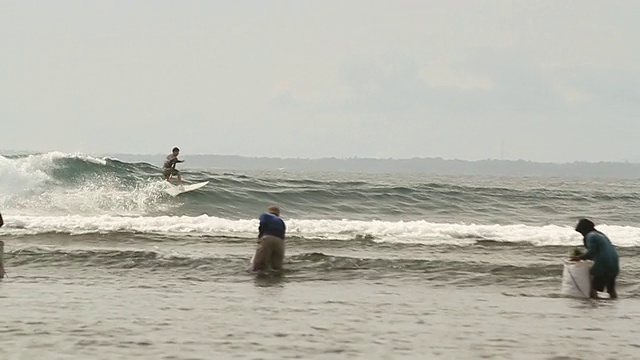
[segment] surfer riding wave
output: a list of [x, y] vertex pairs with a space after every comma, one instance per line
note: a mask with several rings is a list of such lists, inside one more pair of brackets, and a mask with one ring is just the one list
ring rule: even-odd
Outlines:
[[178, 157], [180, 151], [178, 147], [174, 147], [171, 154], [166, 157], [163, 167], [163, 175], [166, 181], [170, 182], [171, 177], [176, 177], [177, 185], [182, 185], [182, 181], [180, 173], [175, 167], [177, 163], [181, 163], [185, 160], [179, 160]]

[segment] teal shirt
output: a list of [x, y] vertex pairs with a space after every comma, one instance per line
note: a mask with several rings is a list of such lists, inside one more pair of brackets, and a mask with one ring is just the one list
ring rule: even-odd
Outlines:
[[585, 238], [585, 245], [588, 251], [580, 257], [583, 259], [590, 259], [594, 261], [594, 263], [591, 269], [591, 274], [595, 276], [617, 276], [619, 272], [619, 258], [614, 246], [612, 244], [606, 235], [597, 231], [590, 231]]

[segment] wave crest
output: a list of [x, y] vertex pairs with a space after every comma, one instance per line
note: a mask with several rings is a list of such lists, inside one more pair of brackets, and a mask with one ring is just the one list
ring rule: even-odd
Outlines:
[[[563, 227], [552, 225], [541, 226], [519, 225], [489, 225], [442, 223], [435, 223], [424, 221], [369, 221], [286, 219], [288, 236], [292, 238], [312, 239], [316, 241], [361, 241], [365, 239], [376, 243], [468, 246], [489, 241], [499, 243], [526, 243], [536, 246], [581, 246], [582, 238], [570, 227]], [[256, 219], [231, 220], [213, 216], [203, 215], [194, 217], [184, 216], [131, 217], [106, 215], [98, 216], [21, 216], [7, 215], [5, 219], [6, 227], [4, 235], [33, 235], [47, 233], [82, 234], [136, 233], [184, 236], [208, 237], [255, 238], [258, 224]], [[607, 233], [616, 246], [633, 247], [640, 246], [640, 228], [635, 227], [602, 225], [598, 228]]]

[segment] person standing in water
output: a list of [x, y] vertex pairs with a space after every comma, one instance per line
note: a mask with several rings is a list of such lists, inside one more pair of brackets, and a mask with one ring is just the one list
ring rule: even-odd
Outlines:
[[[0, 279], [4, 278], [5, 272], [3, 265], [3, 260], [4, 259], [0, 258]], [[4, 245], [1, 240], [0, 243], [0, 257], [2, 256], [3, 248]], [[0, 215], [0, 229], [4, 224], [1, 212]]]
[[284, 237], [285, 239], [286, 226], [284, 222], [280, 217], [280, 209], [276, 206], [270, 206], [265, 213], [261, 214], [259, 218], [258, 239], [258, 247], [254, 256], [252, 266], [252, 271], [271, 270], [281, 270], [283, 263], [285, 250]]
[[617, 299], [617, 293], [615, 287], [615, 282], [619, 272], [619, 258], [615, 248], [606, 235], [595, 229], [595, 224], [591, 221], [587, 219], [581, 219], [576, 226], [575, 231], [579, 232], [583, 237], [583, 242], [588, 251], [584, 255], [571, 257], [573, 261], [586, 260], [593, 260], [594, 262], [590, 270], [591, 276], [591, 284], [590, 297], [593, 299], [598, 299], [597, 292], [606, 289], [611, 299]]
[[184, 162], [183, 160], [178, 160], [178, 156], [180, 151], [178, 147], [174, 147], [172, 150], [172, 153], [167, 156], [163, 166], [163, 175], [166, 181], [169, 181], [172, 176], [175, 176], [177, 180], [177, 185], [181, 185], [182, 183], [181, 175], [177, 169], [175, 169], [176, 164]]

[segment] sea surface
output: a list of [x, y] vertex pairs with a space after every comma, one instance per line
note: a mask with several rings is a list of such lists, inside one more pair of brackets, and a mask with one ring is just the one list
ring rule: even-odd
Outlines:
[[[414, 174], [364, 174], [345, 172], [257, 171], [180, 168], [187, 183], [210, 181], [206, 188], [174, 197], [165, 194], [159, 164], [124, 162], [116, 159], [55, 152], [41, 154], [0, 156], [0, 209], [6, 224], [0, 231], [7, 277], [0, 281], [0, 359], [501, 359], [640, 359], [640, 211], [640, 183], [637, 179], [546, 177], [437, 176]], [[563, 263], [582, 239], [572, 228], [580, 217], [591, 217], [616, 246], [622, 259], [617, 301], [565, 298], [560, 291]], [[272, 203], [280, 206], [287, 228], [285, 272], [281, 274], [253, 274], [247, 268], [256, 245], [257, 217]]]

